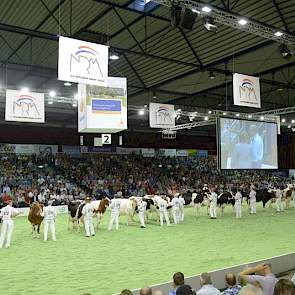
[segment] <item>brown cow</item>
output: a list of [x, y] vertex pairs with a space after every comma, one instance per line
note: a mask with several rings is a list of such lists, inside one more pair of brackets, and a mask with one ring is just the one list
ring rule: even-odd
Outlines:
[[[97, 217], [97, 223], [96, 227], [98, 230], [98, 227], [101, 221], [102, 217], [110, 203], [110, 200], [107, 198], [103, 198], [99, 203], [97, 207], [95, 205], [94, 208], [94, 213]], [[95, 201], [91, 203], [95, 203], [97, 201]]]
[[[32, 224], [32, 233], [34, 238], [38, 237], [39, 239], [40, 233], [40, 226], [42, 222], [44, 217], [41, 216], [41, 212], [43, 212], [43, 204], [40, 204], [37, 202], [30, 205], [30, 209], [28, 217], [29, 222]], [[36, 232], [37, 229], [37, 234]]]

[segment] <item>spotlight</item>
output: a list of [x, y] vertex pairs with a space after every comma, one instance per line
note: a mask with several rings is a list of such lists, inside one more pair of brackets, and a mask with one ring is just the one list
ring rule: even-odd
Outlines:
[[209, 73], [209, 78], [210, 80], [214, 80], [216, 77], [214, 73], [212, 72]]
[[153, 99], [157, 99], [156, 93], [153, 93]]
[[210, 7], [206, 6], [205, 5], [202, 9], [203, 12], [208, 13], [212, 11], [212, 9]]
[[238, 113], [237, 112], [236, 117], [239, 117], [241, 115]]
[[65, 86], [67, 86], [68, 87], [72, 85], [73, 84], [69, 82], [65, 82], [64, 85]]
[[209, 31], [213, 31], [211, 32], [217, 33], [218, 29], [219, 28], [215, 25], [214, 20], [212, 17], [207, 17], [209, 16], [205, 17], [204, 18], [204, 27]]
[[249, 115], [247, 116], [249, 120], [250, 119], [252, 118], [252, 115]]
[[286, 119], [284, 118], [280, 121], [283, 123], [287, 122], [286, 121]]
[[277, 37], [280, 37], [284, 34], [282, 32], [278, 31], [273, 34]]
[[264, 116], [261, 116], [260, 119], [262, 122], [264, 120]]
[[143, 109], [139, 110], [138, 114], [140, 115], [144, 115], [144, 113], [145, 113]]
[[291, 125], [288, 125], [289, 130], [291, 127]]
[[282, 89], [281, 87], [277, 89], [278, 92], [282, 92], [283, 91], [283, 87]]
[[207, 117], [206, 115], [204, 118], [205, 121], [208, 121], [209, 119], [208, 115]]
[[225, 112], [223, 112], [224, 117], [226, 115], [228, 114]]
[[49, 94], [50, 97], [55, 97], [56, 96], [56, 92], [54, 91], [50, 91]]
[[54, 101], [50, 100], [49, 99], [48, 104], [52, 105], [54, 103], [52, 102]]
[[290, 58], [293, 54], [294, 53], [290, 50], [288, 48], [285, 44], [281, 44], [280, 46], [279, 44], [279, 51], [281, 54], [283, 58]]
[[111, 53], [110, 57], [109, 58], [109, 59], [114, 60], [118, 60], [119, 58], [119, 56], [115, 53]]
[[291, 122], [293, 125], [295, 122], [294, 118]]
[[192, 11], [193, 12], [198, 14], [202, 13], [198, 10], [193, 8]]
[[209, 109], [208, 114], [212, 114], [212, 111], [210, 110]]
[[22, 90], [21, 91], [25, 93], [29, 92], [29, 88], [28, 87], [24, 87], [20, 89]]
[[181, 113], [182, 110], [181, 109], [177, 109], [177, 113]]
[[243, 26], [247, 24], [248, 23], [247, 20], [243, 19], [241, 19], [237, 22], [242, 26]]
[[73, 107], [77, 107], [77, 103], [73, 103], [72, 106]]

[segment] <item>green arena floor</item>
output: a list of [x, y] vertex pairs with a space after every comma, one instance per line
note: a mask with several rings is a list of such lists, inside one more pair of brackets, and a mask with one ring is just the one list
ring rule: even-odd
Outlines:
[[31, 228], [26, 218], [20, 217], [16, 219], [13, 239], [11, 248], [0, 250], [0, 273], [1, 277], [0, 294], [31, 294], [78, 295], [88, 292], [94, 295], [108, 295], [116, 293], [125, 288], [131, 289], [163, 282], [170, 280], [173, 273], [180, 270], [187, 276], [203, 272], [295, 251], [295, 209], [288, 209], [284, 213], [276, 214], [274, 209], [268, 208], [264, 209], [258, 207], [257, 216], [250, 216], [245, 206], [243, 210], [243, 217], [240, 221], [235, 219], [231, 208], [227, 208], [223, 217], [216, 220], [210, 220], [206, 215], [205, 208], [202, 208], [201, 217], [195, 218], [193, 208], [186, 209], [186, 215], [184, 223], [176, 226], [162, 228], [154, 222], [145, 229], [139, 229], [137, 221], [131, 226], [125, 226], [125, 217], [121, 217], [121, 225], [119, 231], [107, 232], [106, 227], [109, 215], [105, 215], [100, 229], [94, 238], [85, 238], [83, 230], [79, 233], [67, 230], [67, 215], [59, 215], [57, 222], [57, 242], [49, 241], [45, 243], [40, 239], [33, 239], [31, 235]]

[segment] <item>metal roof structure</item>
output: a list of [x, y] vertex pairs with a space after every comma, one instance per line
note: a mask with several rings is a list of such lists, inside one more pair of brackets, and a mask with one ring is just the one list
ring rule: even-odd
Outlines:
[[[110, 76], [125, 76], [128, 80], [128, 104], [141, 106], [152, 101], [170, 103], [182, 106], [187, 109], [195, 107], [222, 110], [256, 112], [257, 110], [241, 108], [232, 105], [232, 73], [237, 72], [261, 77], [262, 111], [270, 109], [290, 107], [295, 104], [295, 57], [283, 58], [278, 49], [280, 42], [264, 38], [243, 30], [218, 23], [218, 33], [208, 32], [204, 27], [201, 18], [197, 17], [193, 29], [189, 31], [171, 26], [171, 12], [170, 7], [151, 1], [144, 5], [145, 0], [20, 0], [16, 1], [2, 0], [0, 6], [0, 81], [2, 90], [6, 88], [18, 88], [25, 85], [33, 89], [45, 91], [54, 90], [61, 96], [73, 97], [76, 91], [76, 86], [66, 87], [57, 78], [58, 35], [66, 36], [109, 45], [111, 50], [119, 54], [121, 59], [109, 62]], [[208, 0], [194, 2], [199, 5], [209, 4], [212, 8], [246, 18], [273, 29], [277, 29], [293, 37], [295, 30], [295, 6], [293, 0]], [[50, 124], [57, 124], [65, 126], [76, 126], [76, 109], [69, 104], [58, 103], [46, 107], [46, 121]], [[0, 98], [0, 109], [4, 110], [5, 99], [3, 93]], [[136, 119], [137, 114], [130, 114], [131, 121]], [[1, 121], [5, 117], [1, 110]], [[289, 49], [295, 51], [292, 47], [288, 44]]]

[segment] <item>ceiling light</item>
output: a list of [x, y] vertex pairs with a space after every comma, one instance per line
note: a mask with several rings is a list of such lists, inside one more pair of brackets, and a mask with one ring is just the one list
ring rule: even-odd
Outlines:
[[260, 119], [262, 122], [264, 120], [264, 116], [261, 116]]
[[282, 89], [281, 87], [276, 90], [279, 92], [283, 91], [283, 87]]
[[291, 125], [288, 125], [288, 128], [291, 128]]
[[145, 103], [144, 108], [147, 109], [148, 107], [147, 103], [146, 105]]
[[247, 116], [249, 120], [250, 119], [252, 118], [252, 115], [249, 115]]
[[144, 115], [144, 113], [145, 113], [143, 109], [139, 110], [138, 114], [140, 115]]
[[65, 82], [64, 85], [65, 86], [71, 86], [73, 84], [69, 82]]
[[77, 107], [77, 103], [73, 103], [72, 105], [73, 107]]
[[116, 53], [112, 53], [109, 58], [112, 60], [118, 60], [119, 58], [119, 57]]
[[192, 11], [193, 12], [198, 14], [202, 13], [198, 10], [193, 8]]
[[209, 78], [212, 80], [214, 80], [216, 77], [214, 73], [212, 72], [209, 73]]
[[210, 17], [206, 16], [208, 17], [205, 17], [203, 18], [204, 26], [208, 31], [213, 31], [211, 32], [217, 33], [218, 29], [217, 25], [215, 25], [214, 19]]
[[50, 97], [55, 97], [56, 96], [56, 92], [54, 91], [50, 91], [49, 94]]
[[293, 125], [295, 122], [294, 118], [291, 122]]
[[21, 91], [26, 93], [29, 92], [29, 88], [28, 87], [24, 87], [20, 89], [22, 90]]
[[52, 105], [53, 103], [53, 101], [51, 100], [47, 102], [49, 103], [48, 104]]
[[212, 114], [212, 111], [210, 110], [209, 109], [208, 114]]
[[284, 34], [282, 32], [278, 31], [273, 34], [277, 37], [280, 37]]
[[293, 54], [294, 53], [290, 50], [289, 49], [285, 44], [281, 44], [280, 46], [279, 44], [279, 51], [283, 58], [290, 58]]
[[284, 118], [280, 121], [283, 123], [287, 122], [286, 121], [286, 119]]
[[209, 7], [207, 6], [203, 6], [205, 7], [202, 7], [202, 11], [206, 13], [208, 13], [212, 11], [213, 10]]
[[204, 118], [205, 121], [208, 121], [209, 119], [208, 115], [207, 117], [206, 115]]
[[241, 19], [237, 22], [242, 26], [243, 26], [247, 24], [248, 23], [247, 20], [243, 19]]
[[224, 117], [226, 115], [228, 114], [225, 112], [223, 112]]
[[236, 117], [239, 117], [241, 115], [238, 113], [237, 112]]

